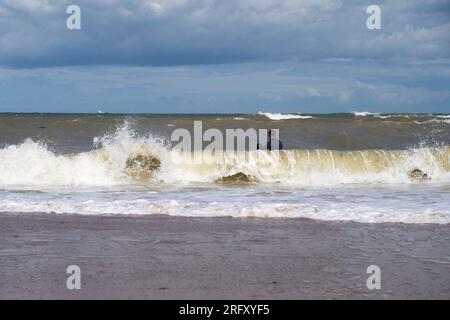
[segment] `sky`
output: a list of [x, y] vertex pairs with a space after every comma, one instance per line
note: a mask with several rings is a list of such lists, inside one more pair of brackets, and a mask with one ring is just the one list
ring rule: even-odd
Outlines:
[[[227, 113], [286, 112], [315, 113], [365, 111], [377, 112], [450, 113], [450, 0], [369, 0], [313, 0], [31, 0], [0, 0], [0, 112], [84, 112], [203, 113]], [[77, 4], [81, 10], [81, 30], [69, 30], [66, 26], [67, 6]], [[377, 4], [381, 10], [381, 30], [369, 30], [366, 25], [368, 5]]]

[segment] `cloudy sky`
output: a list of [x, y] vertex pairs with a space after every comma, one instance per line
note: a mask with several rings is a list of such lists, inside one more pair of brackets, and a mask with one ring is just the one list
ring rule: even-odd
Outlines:
[[[205, 113], [253, 113], [258, 111], [315, 113], [322, 112], [370, 111], [377, 112], [450, 112], [450, 0], [369, 0], [163, 0], [0, 0], [0, 112], [96, 112], [100, 109], [106, 112]], [[68, 30], [66, 26], [66, 7], [76, 3], [81, 9], [81, 30]], [[381, 30], [368, 30], [366, 7], [375, 3], [381, 7]]]

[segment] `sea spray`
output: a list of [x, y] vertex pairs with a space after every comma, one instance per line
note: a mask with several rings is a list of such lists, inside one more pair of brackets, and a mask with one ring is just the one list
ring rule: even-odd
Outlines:
[[[430, 137], [424, 136], [419, 145], [400, 145], [404, 149], [382, 148], [370, 150], [338, 150], [323, 148], [293, 148], [277, 152], [255, 150], [241, 154], [225, 151], [222, 155], [226, 161], [218, 164], [214, 162], [196, 164], [189, 161], [190, 155], [180, 165], [171, 161], [171, 144], [153, 132], [151, 125], [139, 131], [134, 120], [119, 123], [111, 133], [99, 134], [97, 128], [93, 131], [97, 137], [90, 146], [83, 145], [83, 152], [69, 153], [57, 148], [53, 140], [50, 148], [40, 138], [4, 143], [0, 151], [0, 212], [44, 212], [61, 214], [128, 215], [142, 215], [163, 214], [178, 216], [214, 217], [221, 216], [269, 218], [306, 218], [330, 220], [348, 220], [364, 222], [450, 223], [449, 195], [450, 149], [445, 142], [446, 128], [433, 123], [423, 126], [433, 126]], [[132, 171], [128, 170], [133, 160], [148, 162], [143, 166], [134, 166]], [[83, 122], [103, 123], [104, 118], [84, 118]], [[80, 122], [75, 131], [66, 130], [63, 142], [70, 141]], [[438, 129], [444, 136], [434, 141]], [[57, 138], [61, 137], [48, 131], [47, 136]], [[191, 125], [191, 120], [183, 120], [185, 125]], [[54, 123], [68, 122], [64, 119]], [[81, 128], [90, 128], [85, 123]]]
[[246, 161], [236, 161], [239, 154], [232, 151], [225, 151], [224, 163], [195, 164], [188, 160], [176, 164], [171, 161], [170, 150], [160, 140], [149, 137], [136, 137], [126, 131], [119, 130], [116, 135], [102, 138], [101, 147], [92, 151], [75, 154], [58, 155], [51, 151], [43, 144], [29, 139], [20, 144], [6, 147], [0, 150], [0, 186], [4, 188], [19, 186], [37, 187], [42, 186], [108, 186], [134, 184], [138, 183], [134, 176], [127, 174], [127, 160], [138, 155], [146, 155], [156, 157], [160, 163], [160, 167], [151, 179], [143, 183], [193, 183], [197, 182], [212, 183], [221, 178], [238, 174], [246, 175], [261, 183], [279, 183], [305, 185], [335, 185], [353, 183], [408, 183], [415, 183], [408, 174], [415, 169], [420, 169], [431, 179], [428, 183], [450, 181], [450, 147], [425, 148], [406, 150], [372, 150], [350, 151], [315, 150], [286, 150], [277, 152], [259, 151], [251, 151], [245, 156]]

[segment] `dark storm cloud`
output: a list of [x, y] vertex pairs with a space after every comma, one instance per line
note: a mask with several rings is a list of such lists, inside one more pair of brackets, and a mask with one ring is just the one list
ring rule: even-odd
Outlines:
[[322, 61], [315, 63], [303, 63], [242, 64], [203, 66], [153, 67], [94, 66], [20, 69], [0, 68], [0, 111], [55, 112], [96, 112], [100, 109], [106, 112], [148, 112], [165, 113], [170, 112], [193, 113], [254, 113], [258, 111], [285, 112], [346, 112], [356, 110], [378, 112], [441, 112], [448, 113], [450, 97], [450, 65], [435, 62], [427, 64], [390, 64], [381, 66], [374, 62], [366, 63]]
[[[44, 67], [82, 65], [164, 66], [286, 61], [316, 61], [322, 59], [365, 59], [386, 60], [393, 59], [412, 60], [448, 59], [450, 54], [450, 1], [378, 1], [382, 11], [382, 30], [371, 31], [366, 28], [366, 7], [372, 3], [362, 1], [264, 0], [135, 0], [131, 1], [103, 0], [56, 1], [48, 0], [0, 0], [0, 65], [8, 67]], [[82, 30], [66, 30], [66, 7], [74, 2], [82, 9]]]

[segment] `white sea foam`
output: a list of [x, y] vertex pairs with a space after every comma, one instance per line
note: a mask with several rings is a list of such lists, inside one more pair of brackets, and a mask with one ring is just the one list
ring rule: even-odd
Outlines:
[[[445, 223], [450, 223], [450, 199], [447, 191], [450, 184], [450, 147], [445, 147], [390, 151], [386, 150], [348, 151], [314, 150], [287, 150], [279, 152], [253, 151], [242, 154], [225, 151], [226, 162], [219, 164], [195, 164], [188, 160], [178, 164], [172, 163], [170, 149], [163, 140], [152, 136], [137, 136], [128, 123], [117, 129], [115, 133], [95, 138], [92, 151], [66, 155], [54, 153], [47, 145], [29, 139], [20, 144], [7, 146], [0, 150], [0, 212], [42, 212], [66, 214], [165, 214], [179, 216], [281, 217], [294, 218], [301, 217], [328, 220], [350, 220], [366, 222]], [[127, 174], [126, 163], [130, 157], [143, 154], [157, 157], [161, 162], [160, 170], [148, 180]], [[217, 180], [241, 173], [252, 181], [244, 186], [234, 184], [230, 187]], [[415, 169], [421, 169], [431, 180], [416, 181], [407, 174]], [[244, 154], [246, 161], [240, 161]]]
[[352, 111], [353, 115], [358, 116], [364, 117], [365, 116], [377, 116], [381, 114], [379, 113], [375, 113], [364, 111]]
[[375, 118], [386, 119], [393, 117], [395, 115], [387, 115], [379, 113], [375, 113], [363, 111], [354, 111], [352, 112], [354, 116], [361, 117], [371, 116]]
[[434, 119], [423, 121], [415, 121], [413, 122], [417, 124], [421, 124], [438, 123], [443, 123], [450, 124], [450, 119], [447, 119], [443, 118], [445, 119], [440, 120], [442, 119]]
[[261, 115], [266, 117], [270, 119], [271, 120], [280, 120], [299, 119], [310, 119], [314, 117], [307, 115], [308, 116], [304, 116], [300, 114], [286, 114], [276, 113], [262, 112], [258, 112], [258, 115]]
[[90, 186], [112, 186], [132, 183], [132, 179], [125, 173], [126, 160], [132, 155], [151, 151], [156, 156], [162, 159], [168, 155], [162, 140], [151, 136], [141, 137], [135, 136], [127, 123], [111, 135], [95, 138], [93, 144], [100, 148], [92, 151], [74, 154], [59, 155], [51, 151], [45, 144], [27, 139], [22, 144], [8, 146], [0, 150], [0, 188], [19, 187], [26, 188], [44, 186], [48, 187], [69, 186], [77, 187]]
[[[152, 184], [164, 183], [168, 184], [213, 183], [219, 179], [239, 174], [243, 174], [256, 183], [280, 183], [292, 185], [334, 185], [358, 183], [395, 183], [416, 183], [407, 174], [415, 169], [420, 169], [431, 179], [427, 183], [449, 181], [450, 161], [450, 147], [423, 148], [399, 151], [377, 150], [355, 151], [307, 150], [286, 150], [278, 152], [255, 151], [236, 153], [228, 151], [214, 155], [223, 157], [221, 162], [209, 159], [206, 163], [197, 164], [192, 162], [192, 154], [186, 154], [182, 162], [173, 163], [170, 150], [163, 140], [150, 136], [136, 136], [127, 124], [117, 130], [114, 134], [96, 138], [93, 144], [98, 148], [92, 151], [67, 155], [59, 155], [51, 151], [46, 145], [29, 140], [17, 145], [13, 145], [0, 149], [0, 188], [17, 188], [74, 186], [79, 187], [128, 185], [137, 183]], [[141, 154], [151, 155], [159, 159], [161, 163], [160, 170], [154, 173], [152, 179], [143, 181], [127, 174], [126, 163], [128, 158]], [[207, 152], [202, 157], [212, 157]]]
[[377, 114], [373, 115], [373, 117], [384, 119], [387, 119], [393, 117], [393, 115], [375, 115]]
[[405, 191], [395, 197], [390, 193], [361, 188], [357, 189], [348, 189], [333, 194], [333, 190], [303, 190], [299, 193], [288, 190], [269, 190], [206, 189], [201, 191], [149, 194], [144, 193], [137, 194], [91, 193], [66, 194], [47, 196], [28, 194], [9, 194], [0, 198], [0, 212], [35, 212], [63, 214], [104, 215], [159, 215], [209, 217], [219, 217], [294, 218], [306, 218], [335, 221], [353, 221], [375, 223], [386, 222], [421, 223], [450, 223], [450, 210], [448, 204], [449, 199], [442, 196], [417, 190], [409, 193]]

